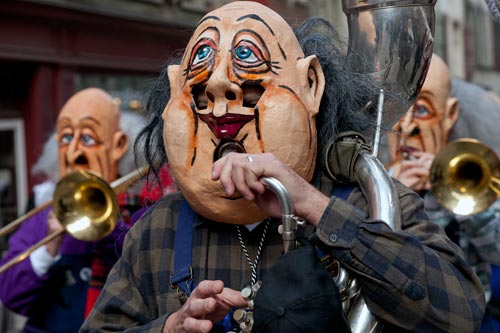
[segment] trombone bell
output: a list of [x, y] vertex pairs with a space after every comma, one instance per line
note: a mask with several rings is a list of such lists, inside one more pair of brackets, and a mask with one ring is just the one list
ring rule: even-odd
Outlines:
[[60, 180], [56, 187], [53, 198], [53, 207], [55, 215], [70, 235], [79, 240], [86, 241], [93, 241], [101, 239], [110, 234], [114, 229], [117, 222], [119, 212], [115, 197], [115, 193], [108, 183], [99, 177], [83, 170], [80, 170], [72, 173]]
[[500, 174], [500, 161], [493, 150], [476, 139], [460, 139], [448, 143], [436, 156], [432, 164], [430, 172], [430, 179], [432, 191], [440, 204], [458, 215], [469, 215], [483, 211], [493, 204], [498, 198], [500, 192], [498, 186]]

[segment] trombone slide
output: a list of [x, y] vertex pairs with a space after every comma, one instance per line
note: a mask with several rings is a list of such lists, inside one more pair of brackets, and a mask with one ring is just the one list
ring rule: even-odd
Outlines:
[[63, 228], [62, 230], [50, 234], [23, 252], [19, 254], [0, 267], [0, 274], [1, 274], [11, 267], [27, 258], [30, 254], [40, 247], [51, 241], [66, 232]]

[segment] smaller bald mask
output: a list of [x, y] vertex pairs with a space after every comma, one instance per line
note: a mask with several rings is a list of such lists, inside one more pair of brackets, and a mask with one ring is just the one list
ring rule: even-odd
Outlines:
[[290, 26], [277, 14], [268, 8], [256, 2], [237, 1], [224, 6], [206, 15], [200, 22], [187, 46], [180, 66], [170, 66], [168, 71], [171, 88], [171, 98], [163, 113], [165, 147], [172, 171], [181, 190], [193, 208], [200, 214], [215, 221], [227, 223], [253, 223], [265, 217], [254, 204], [237, 195], [231, 198], [227, 197], [219, 182], [211, 181], [212, 167], [220, 152], [227, 148], [239, 152], [256, 153], [271, 152], [306, 179], [310, 181], [315, 167], [316, 151], [316, 131], [314, 118], [318, 111], [324, 84], [323, 73], [315, 56], [305, 58]]
[[56, 126], [59, 149], [59, 165], [62, 176], [77, 170], [83, 170], [90, 171], [109, 182], [115, 180], [118, 176], [118, 164], [128, 147], [128, 138], [119, 128], [120, 120], [120, 112], [117, 105], [105, 91], [95, 88], [87, 88], [73, 95], [62, 108], [57, 119]]
[[421, 91], [414, 104], [402, 119], [395, 126], [398, 135], [392, 135], [388, 137], [391, 151], [393, 155], [393, 159], [409, 157], [414, 151], [420, 151], [435, 154], [446, 144], [448, 136], [458, 116], [458, 103], [456, 98], [450, 97], [451, 84], [450, 79], [450, 73], [447, 66], [439, 56], [433, 55], [429, 70]]

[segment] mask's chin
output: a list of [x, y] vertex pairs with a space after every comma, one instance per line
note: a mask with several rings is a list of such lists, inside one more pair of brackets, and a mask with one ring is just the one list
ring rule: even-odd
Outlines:
[[199, 198], [197, 197], [193, 203], [188, 199], [194, 210], [199, 214], [211, 220], [222, 223], [246, 225], [247, 224], [252, 224], [269, 217], [259, 209], [256, 204], [243, 198], [235, 199], [233, 200], [225, 198], [221, 198], [213, 199], [209, 202], [202, 203], [197, 201]]

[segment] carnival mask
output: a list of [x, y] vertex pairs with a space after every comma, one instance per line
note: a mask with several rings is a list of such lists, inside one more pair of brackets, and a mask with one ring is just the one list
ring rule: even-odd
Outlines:
[[180, 65], [171, 65], [168, 70], [171, 89], [171, 98], [163, 113], [164, 125], [164, 141], [171, 169], [179, 187], [194, 210], [209, 219], [224, 223], [247, 224], [256, 222], [266, 217], [255, 204], [238, 195], [228, 198], [219, 182], [211, 180], [212, 165], [222, 150], [252, 153], [271, 152], [307, 180], [312, 179], [317, 151], [315, 117], [318, 111], [324, 85], [323, 73], [315, 56], [305, 57], [291, 27], [275, 12], [257, 2], [237, 1], [213, 11], [202, 18], [188, 44]]

